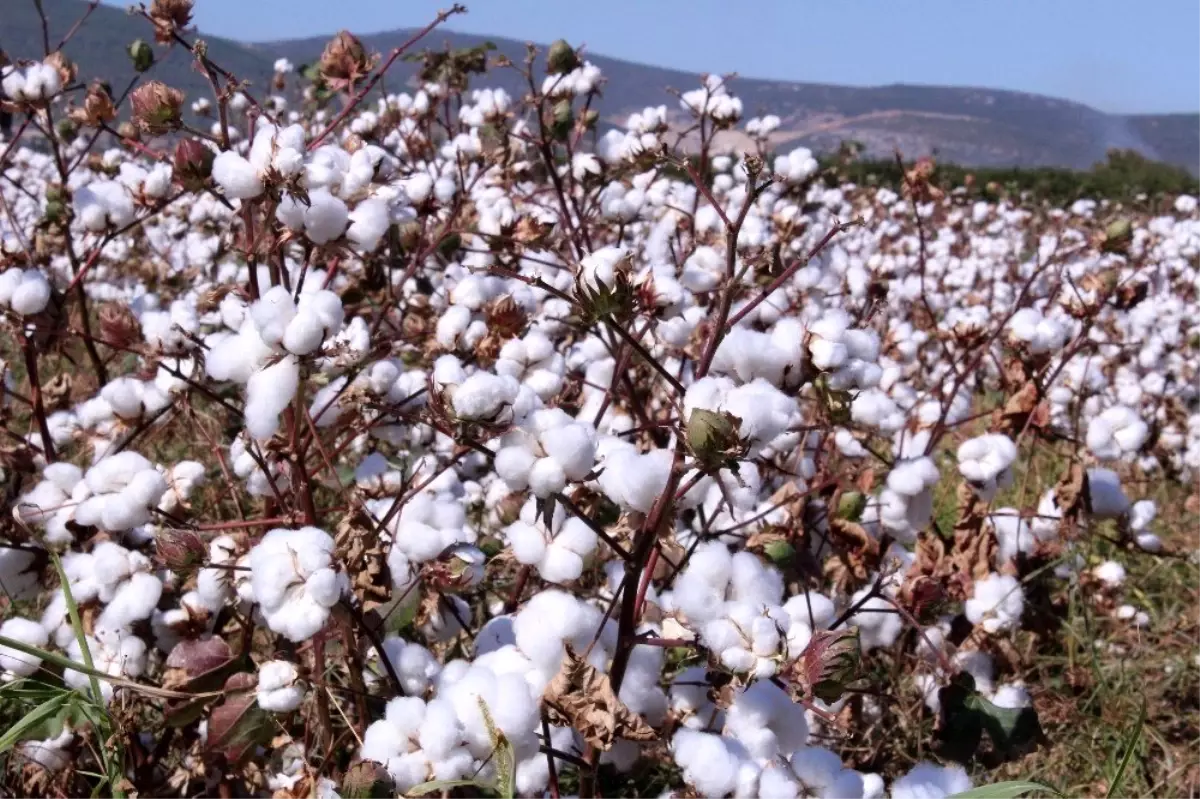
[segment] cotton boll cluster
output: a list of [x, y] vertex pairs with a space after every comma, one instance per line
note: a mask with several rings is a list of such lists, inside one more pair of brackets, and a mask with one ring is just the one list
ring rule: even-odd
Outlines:
[[959, 473], [964, 477], [975, 491], [985, 500], [993, 498], [997, 491], [1011, 485], [1012, 481], [1011, 467], [1016, 458], [1017, 453], [1015, 444], [1007, 436], [1000, 434], [986, 434], [968, 440], [958, 447], [957, 456]]
[[314, 527], [305, 527], [298, 529], [277, 528], [268, 532], [249, 553], [250, 581], [254, 599], [271, 629], [296, 643], [310, 638], [324, 626], [333, 607], [348, 588], [349, 582], [332, 558], [333, 540], [326, 532]]
[[542, 333], [533, 330], [523, 338], [510, 340], [502, 347], [495, 366], [496, 374], [514, 377], [529, 387], [543, 401], [549, 401], [560, 392], [563, 386], [564, 361], [562, 355], [556, 351], [553, 342]]
[[691, 90], [682, 94], [680, 98], [680, 107], [694, 115], [711, 117], [717, 123], [731, 124], [740, 118], [743, 110], [742, 101], [728, 92], [725, 81], [717, 76], [707, 76], [704, 88]]
[[51, 297], [52, 287], [43, 274], [37, 269], [25, 269], [11, 268], [0, 274], [0, 308], [10, 308], [14, 313], [26, 316], [37, 314], [45, 309]]
[[563, 490], [568, 482], [581, 480], [591, 472], [595, 461], [596, 449], [593, 430], [588, 426], [575, 421], [560, 408], [535, 410], [520, 425], [502, 438], [495, 459], [496, 472], [512, 490], [523, 490], [528, 487], [536, 497], [545, 498]]
[[390, 514], [393, 499], [368, 500], [367, 508], [373, 517], [381, 521], [392, 516], [385, 528], [391, 540], [387, 561], [394, 585], [401, 593], [410, 586], [414, 578], [414, 568], [436, 558], [449, 548], [457, 544], [473, 544], [476, 539], [475, 533], [469, 529], [462, 503], [455, 495], [439, 493], [429, 490], [412, 496], [398, 514]]
[[973, 783], [963, 768], [957, 765], [941, 766], [927, 762], [921, 762], [904, 775], [896, 779], [892, 786], [891, 799], [937, 799], [965, 792], [971, 789]]
[[343, 328], [344, 316], [341, 300], [335, 293], [324, 289], [299, 294], [298, 301], [293, 301], [291, 292], [282, 286], [274, 286], [250, 307], [250, 315], [258, 329], [262, 341], [271, 347], [279, 347], [295, 355], [307, 355], [316, 351], [326, 339], [335, 335]]
[[73, 197], [75, 206], [75, 215], [80, 224], [85, 230], [95, 233], [100, 233], [113, 229], [122, 229], [134, 221], [136, 212], [132, 196], [124, 185], [115, 181], [107, 180], [98, 180], [75, 190]]
[[684, 615], [688, 627], [698, 634], [699, 641], [716, 654], [724, 666], [735, 672], [748, 672], [760, 679], [775, 675], [782, 663], [798, 653], [788, 652], [788, 634], [793, 620], [781, 605], [783, 586], [779, 573], [763, 564], [751, 553], [741, 552], [731, 555], [722, 543], [700, 545], [672, 591], [670, 606]]

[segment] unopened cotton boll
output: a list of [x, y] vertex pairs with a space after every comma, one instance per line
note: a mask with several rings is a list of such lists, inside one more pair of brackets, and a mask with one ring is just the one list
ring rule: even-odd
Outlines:
[[259, 706], [268, 711], [279, 713], [291, 712], [300, 706], [304, 695], [303, 686], [296, 666], [290, 662], [282, 660], [272, 660], [261, 665], [258, 672], [258, 680], [256, 688], [256, 699]]

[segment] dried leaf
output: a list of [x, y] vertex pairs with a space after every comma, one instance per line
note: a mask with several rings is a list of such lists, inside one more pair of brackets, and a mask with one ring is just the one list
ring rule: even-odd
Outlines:
[[609, 677], [578, 657], [571, 647], [567, 645], [566, 658], [558, 673], [545, 690], [543, 697], [552, 723], [569, 726], [580, 732], [586, 741], [604, 752], [610, 750], [618, 738], [637, 741], [648, 741], [657, 739], [657, 734], [640, 716], [629, 709], [613, 692]]
[[213, 709], [208, 721], [207, 748], [222, 753], [230, 763], [238, 762], [258, 745], [267, 742], [274, 731], [273, 716], [258, 705], [254, 689], [257, 681], [256, 675], [247, 673], [239, 673], [231, 676], [225, 683], [226, 696], [220, 705]]

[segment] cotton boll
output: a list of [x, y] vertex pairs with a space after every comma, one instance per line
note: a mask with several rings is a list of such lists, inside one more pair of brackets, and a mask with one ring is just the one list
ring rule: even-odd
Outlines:
[[283, 660], [272, 660], [261, 665], [259, 669], [256, 696], [257, 703], [265, 710], [277, 713], [286, 713], [298, 709], [304, 697], [303, 685], [299, 678], [299, 674], [294, 664]]
[[[881, 597], [876, 596], [867, 600], [851, 618], [852, 623], [858, 628], [862, 647], [865, 652], [875, 648], [888, 648], [895, 642], [903, 630], [903, 621], [890, 602]], [[851, 597], [851, 606], [855, 606], [869, 593], [869, 587], [861, 590]]]
[[268, 439], [279, 429], [279, 416], [292, 400], [299, 384], [299, 364], [294, 356], [288, 355], [272, 365], [253, 374], [247, 384], [247, 397], [244, 415], [247, 429], [254, 438], [260, 441]]
[[[6, 620], [0, 625], [0, 636], [21, 642], [32, 647], [45, 648], [49, 642], [49, 634], [43, 625], [27, 619], [17, 617]], [[0, 647], [0, 681], [9, 682], [16, 678], [32, 676], [40, 666], [43, 659], [5, 646]]]
[[354, 210], [349, 213], [348, 218], [351, 224], [346, 232], [346, 238], [366, 252], [373, 252], [377, 247], [380, 240], [386, 232], [391, 223], [389, 210], [386, 201], [376, 198], [369, 198], [358, 203]]
[[309, 204], [304, 213], [305, 232], [309, 239], [317, 244], [323, 244], [340, 236], [346, 228], [349, 218], [347, 207], [341, 199], [332, 195], [328, 189], [319, 188], [309, 192]]
[[929, 762], [921, 762], [903, 776], [896, 779], [892, 786], [892, 799], [938, 799], [971, 790], [972, 782], [962, 766], [954, 765], [943, 767]]
[[1145, 422], [1141, 420], [1133, 410], [1124, 406], [1114, 406], [1092, 419], [1088, 426], [1086, 437], [1087, 446], [1098, 459], [1113, 459], [1138, 452], [1149, 437], [1149, 428]]
[[220, 152], [215, 158], [212, 167], [212, 177], [227, 197], [234, 199], [249, 200], [258, 196], [264, 191], [264, 185], [256, 169], [242, 156], [231, 150]]
[[1108, 586], [1113, 587], [1117, 587], [1123, 584], [1126, 578], [1126, 569], [1118, 562], [1109, 560], [1099, 565], [1092, 570], [1093, 575], [1103, 583]]
[[995, 633], [1019, 626], [1024, 603], [1023, 589], [1018, 581], [1013, 576], [991, 573], [985, 579], [975, 581], [974, 596], [965, 603], [964, 610], [967, 619], [973, 624], [982, 624], [984, 630], [989, 633]]
[[676, 762], [683, 769], [683, 779], [697, 789], [701, 795], [719, 797], [732, 792], [737, 784], [739, 764], [736, 756], [731, 753], [722, 739], [718, 736], [686, 729], [679, 729], [671, 740], [671, 750]]
[[1015, 460], [1017, 453], [1015, 444], [1006, 436], [999, 434], [986, 434], [964, 442], [957, 451], [958, 466], [960, 473], [983, 498], [988, 499], [995, 495], [996, 491], [1012, 481], [1010, 468]]

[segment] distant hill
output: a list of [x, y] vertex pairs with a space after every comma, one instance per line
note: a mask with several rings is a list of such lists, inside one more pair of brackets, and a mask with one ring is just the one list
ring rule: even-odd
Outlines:
[[[742, 98], [747, 115], [775, 113], [784, 121], [772, 140], [780, 149], [803, 145], [826, 152], [848, 138], [864, 143], [868, 155], [885, 156], [898, 147], [908, 158], [935, 152], [941, 160], [974, 166], [1058, 166], [1085, 169], [1102, 160], [1110, 147], [1133, 149], [1150, 158], [1176, 164], [1200, 175], [1200, 114], [1112, 115], [1075, 102], [1026, 93], [977, 88], [898, 85], [865, 88], [757, 79], [738, 79], [731, 88]], [[598, 108], [606, 122], [619, 123], [628, 113], [654, 104], [678, 110], [678, 103], [665, 89], [688, 90], [698, 85], [699, 75], [590, 54], [607, 79]], [[119, 92], [133, 74], [123, 48], [135, 38], [151, 39], [148, 25], [116, 8], [100, 6], [66, 49], [85, 74], [105, 75]], [[317, 59], [328, 37], [247, 44], [202, 35], [214, 60], [261, 90], [271, 76], [274, 59], [284, 56], [300, 65]], [[41, 25], [31, 1], [0, 0], [4, 7], [0, 46], [14, 56], [40, 55]], [[191, 68], [189, 55], [176, 48], [155, 68], [154, 77], [185, 90], [190, 97], [208, 93], [207, 82]], [[87, 7], [81, 0], [42, 0], [52, 24], [52, 40], [56, 42]], [[427, 37], [419, 47], [470, 47], [490, 38], [439, 30]], [[360, 36], [368, 47], [385, 53], [411, 36], [414, 30], [403, 29]], [[518, 96], [526, 89], [511, 70], [497, 70], [488, 76], [486, 85], [503, 86]], [[521, 63], [526, 45], [510, 39], [491, 38], [499, 52]], [[398, 62], [389, 74], [389, 86], [399, 86], [415, 76], [414, 64]]]

